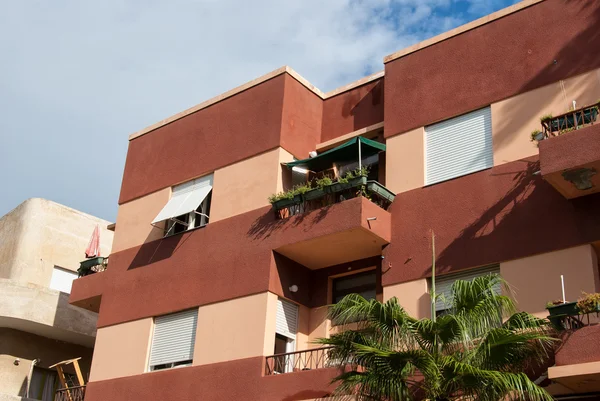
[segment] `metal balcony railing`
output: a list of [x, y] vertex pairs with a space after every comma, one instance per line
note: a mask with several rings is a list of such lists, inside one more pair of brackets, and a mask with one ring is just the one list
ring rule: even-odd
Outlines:
[[294, 198], [279, 201], [273, 204], [276, 218], [281, 219], [326, 207], [342, 201], [360, 196], [365, 197], [385, 210], [387, 210], [395, 198], [395, 194], [377, 181], [369, 180], [365, 177], [358, 177], [346, 183], [335, 182], [323, 188], [314, 188], [303, 194], [296, 195]]
[[55, 394], [54, 401], [83, 401], [84, 399], [86, 386], [77, 386], [74, 387], [58, 389]]
[[559, 135], [574, 130], [582, 128], [587, 125], [594, 124], [597, 120], [600, 108], [600, 102], [595, 103], [595, 104], [576, 109], [560, 115], [546, 118], [541, 121], [544, 137], [547, 138]]
[[280, 374], [338, 366], [339, 364], [337, 361], [330, 358], [330, 352], [334, 347], [321, 347], [321, 348], [278, 354], [266, 357], [266, 368], [265, 375], [271, 375]]

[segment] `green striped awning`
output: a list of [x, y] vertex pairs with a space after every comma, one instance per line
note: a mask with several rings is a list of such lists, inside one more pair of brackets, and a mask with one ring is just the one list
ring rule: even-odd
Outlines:
[[386, 145], [363, 137], [357, 137], [335, 148], [331, 149], [316, 156], [316, 157], [293, 161], [285, 164], [288, 168], [297, 167], [303, 168], [312, 171], [316, 172], [332, 168], [334, 163], [349, 162], [358, 160], [358, 149], [360, 143], [361, 149], [361, 154], [363, 159], [386, 150]]

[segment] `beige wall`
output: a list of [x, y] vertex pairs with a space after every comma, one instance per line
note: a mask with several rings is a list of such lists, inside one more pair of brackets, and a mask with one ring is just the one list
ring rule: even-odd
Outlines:
[[24, 202], [0, 219], [0, 278], [8, 278], [20, 283], [30, 283], [46, 287], [49, 285], [54, 265], [76, 272], [79, 267], [79, 262], [85, 258], [85, 250], [95, 227], [99, 225], [101, 232], [101, 251], [103, 255], [109, 255], [114, 234], [106, 229], [109, 222], [45, 199], [31, 198]]
[[[38, 359], [37, 367], [46, 368], [61, 361], [78, 357], [82, 358], [79, 362], [85, 379], [87, 379], [92, 356], [92, 349], [54, 340], [17, 330], [6, 328], [0, 328], [0, 392], [14, 396], [23, 395], [26, 388], [27, 378], [33, 360]], [[67, 373], [74, 373], [71, 365], [66, 368]], [[17, 358], [19, 360], [18, 365], [14, 365]]]
[[431, 304], [428, 292], [428, 286], [427, 279], [419, 279], [413, 281], [387, 286], [383, 288], [383, 296], [384, 302], [393, 297], [397, 298], [399, 303], [407, 312], [411, 316], [418, 318], [431, 318]]
[[152, 317], [139, 320], [101, 328], [98, 329], [91, 370], [90, 381], [97, 381], [140, 374], [146, 371], [149, 346], [153, 324]]
[[539, 153], [536, 144], [530, 141], [530, 133], [535, 129], [541, 129], [540, 116], [550, 113], [557, 115], [564, 113], [570, 108], [575, 99], [578, 107], [598, 101], [600, 97], [600, 69], [591, 72], [557, 82], [547, 86], [524, 93], [491, 105], [494, 160], [494, 165], [498, 165], [530, 156]]
[[424, 129], [423, 127], [386, 139], [386, 187], [395, 193], [399, 193], [424, 186]]
[[561, 299], [561, 281], [560, 276], [564, 274], [566, 301], [576, 301], [581, 295], [582, 290], [588, 293], [600, 292], [600, 281], [598, 275], [598, 267], [595, 252], [590, 244], [576, 247], [506, 262], [500, 264], [500, 272], [503, 278], [511, 285], [519, 309], [534, 314], [539, 317], [546, 317], [548, 313], [545, 308], [547, 302]]
[[[275, 314], [269, 316], [266, 312], [275, 312], [275, 308], [268, 308], [269, 304], [276, 305], [276, 295], [264, 292], [260, 294], [243, 297], [200, 307], [198, 313], [198, 323], [194, 353], [193, 365], [202, 365], [266, 355], [265, 350], [268, 356], [273, 353], [274, 343], [274, 327]], [[266, 333], [267, 319], [273, 320], [272, 333]], [[267, 342], [273, 342], [273, 346], [269, 351], [265, 349]]]
[[141, 245], [144, 243], [158, 239], [164, 235], [163, 230], [155, 227], [150, 224], [169, 200], [171, 195], [171, 188], [169, 187], [120, 205], [118, 211], [112, 252], [116, 252], [133, 247]]
[[268, 197], [282, 189], [283, 183], [281, 163], [293, 160], [292, 156], [280, 147], [246, 160], [241, 161], [215, 171], [214, 176], [214, 183], [210, 217], [212, 222], [220, 220], [269, 205]]

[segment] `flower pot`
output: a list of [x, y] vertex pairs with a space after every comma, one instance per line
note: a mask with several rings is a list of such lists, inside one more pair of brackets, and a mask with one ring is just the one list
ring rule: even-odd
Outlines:
[[94, 268], [92, 267], [98, 266], [103, 264], [105, 259], [104, 257], [95, 257], [97, 258], [93, 258], [85, 260], [81, 262], [80, 261], [80, 266], [77, 271], [78, 271], [78, 275], [79, 277], [83, 277], [97, 272], [91, 269]]
[[545, 136], [543, 132], [537, 132], [533, 137], [535, 141], [541, 141], [545, 139]]
[[317, 188], [309, 191], [303, 194], [302, 197], [304, 201], [308, 201], [317, 199], [321, 198], [325, 196], [325, 191], [321, 189]]
[[577, 307], [577, 302], [569, 302], [565, 303], [552, 306], [546, 307], [551, 316], [571, 316], [578, 315], [579, 311]]
[[282, 199], [278, 201], [272, 203], [273, 208], [276, 210], [280, 210], [287, 207], [297, 204], [302, 203], [302, 199], [301, 195], [297, 195], [293, 197], [295, 198], [289, 199]]

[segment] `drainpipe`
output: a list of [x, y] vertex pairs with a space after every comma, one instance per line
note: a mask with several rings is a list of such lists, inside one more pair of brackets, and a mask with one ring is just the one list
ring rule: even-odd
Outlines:
[[29, 398], [29, 390], [31, 382], [31, 379], [33, 371], [35, 365], [41, 361], [38, 359], [34, 359], [31, 363], [30, 369], [27, 378], [27, 385], [25, 393], [25, 397], [28, 398]]

